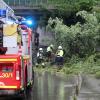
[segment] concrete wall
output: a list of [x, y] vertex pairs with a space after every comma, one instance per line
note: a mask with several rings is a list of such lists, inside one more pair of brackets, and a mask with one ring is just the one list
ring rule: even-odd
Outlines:
[[46, 31], [45, 27], [39, 27], [38, 26], [37, 31], [39, 34], [39, 39], [40, 45], [48, 45], [53, 41], [54, 37], [54, 33], [46, 32]]

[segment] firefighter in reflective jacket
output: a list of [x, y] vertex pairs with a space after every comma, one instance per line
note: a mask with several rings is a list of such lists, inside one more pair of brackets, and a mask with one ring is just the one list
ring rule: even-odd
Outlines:
[[37, 61], [36, 65], [37, 67], [40, 63], [43, 67], [44, 65], [44, 56], [43, 49], [41, 48], [39, 48], [39, 50], [37, 54]]
[[59, 46], [57, 51], [56, 54], [56, 60], [55, 60], [57, 65], [60, 66], [64, 65], [63, 64], [64, 59], [63, 58], [64, 52], [62, 46]]
[[50, 62], [52, 58], [53, 49], [53, 45], [51, 43], [51, 45], [47, 47], [47, 52], [46, 50], [47, 54], [47, 58], [48, 62]]

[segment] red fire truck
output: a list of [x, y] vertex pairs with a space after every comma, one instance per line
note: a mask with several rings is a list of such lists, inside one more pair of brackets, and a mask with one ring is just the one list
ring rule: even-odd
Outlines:
[[26, 92], [27, 87], [33, 86], [32, 85], [33, 81], [32, 60], [32, 32], [30, 28], [24, 25], [22, 25], [16, 24], [16, 18], [14, 14], [14, 12], [4, 1], [0, 0], [0, 95], [6, 95], [21, 94], [25, 94]]

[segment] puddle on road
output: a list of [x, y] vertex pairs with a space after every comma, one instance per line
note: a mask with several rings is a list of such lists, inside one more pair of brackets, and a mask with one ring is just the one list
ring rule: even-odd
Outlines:
[[[59, 77], [54, 74], [53, 75], [49, 73], [45, 73], [39, 74], [40, 73], [35, 73], [35, 81], [33, 93], [33, 100], [73, 100], [71, 96], [72, 96], [75, 88], [70, 88], [71, 84], [73, 84], [75, 81], [76, 80], [72, 81], [72, 78], [63, 78]], [[77, 100], [100, 100], [100, 94], [92, 93], [91, 94], [91, 89], [88, 89], [87, 85], [83, 83], [82, 90]]]
[[96, 91], [93, 90], [95, 89], [91, 86], [90, 81], [88, 84], [87, 79], [83, 78], [82, 86], [80, 92], [78, 99], [79, 100], [100, 100], [100, 93]]
[[100, 93], [99, 95], [97, 94], [92, 94], [94, 95], [86, 93], [85, 94], [83, 93], [81, 94], [80, 95], [78, 99], [79, 100], [100, 100]]
[[72, 87], [66, 88], [65, 86], [68, 84], [73, 83], [72, 80], [67, 80], [67, 78], [63, 79], [61, 77], [57, 77], [54, 73], [54, 75], [49, 74], [51, 73], [46, 73], [38, 74], [40, 73], [35, 73], [35, 82], [33, 90], [33, 100], [70, 100], [70, 96], [72, 95], [72, 91], [75, 89]]

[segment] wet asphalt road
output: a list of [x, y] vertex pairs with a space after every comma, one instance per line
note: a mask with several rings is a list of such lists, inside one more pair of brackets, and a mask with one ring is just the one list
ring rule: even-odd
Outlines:
[[[88, 82], [90, 83], [88, 85], [87, 79], [84, 78], [82, 84], [82, 85], [79, 96], [78, 95], [78, 100], [100, 100], [100, 91], [99, 93], [100, 89], [98, 92], [99, 86], [95, 89], [94, 86], [97, 86], [96, 85], [97, 81], [96, 81], [92, 79], [92, 81]], [[95, 85], [93, 86], [91, 86], [90, 82], [93, 84]], [[90, 80], [90, 77], [87, 78], [89, 78], [88, 81]], [[98, 79], [98, 81], [99, 81], [99, 80]]]
[[[65, 77], [59, 77], [54, 74], [46, 73], [35, 73], [35, 77], [34, 81], [35, 79], [34, 85], [32, 91], [29, 92], [27, 98], [27, 100], [73, 100], [72, 97], [73, 93], [75, 90], [73, 86], [70, 85], [73, 84], [74, 84], [73, 78], [69, 77], [71, 78]], [[100, 100], [100, 94], [98, 94], [92, 93], [91, 89], [89, 89], [85, 82], [83, 82], [82, 87], [82, 88], [79, 95], [78, 100]], [[16, 97], [13, 98], [11, 97], [7, 98], [9, 97], [5, 97], [1, 98], [0, 96], [0, 100], [22, 100], [18, 98], [14, 98]]]
[[68, 86], [68, 88], [65, 87], [68, 85], [73, 84], [73, 79], [71, 78], [64, 77], [66, 78], [59, 77], [54, 74], [46, 73], [39, 74], [37, 73], [35, 77], [35, 81], [36, 80], [34, 85], [33, 94], [36, 96], [33, 96], [33, 100], [70, 100], [70, 96], [72, 95], [72, 91], [74, 90], [74, 87], [72, 87]]
[[[35, 73], [34, 85], [32, 90], [28, 95], [27, 100], [70, 100], [70, 96], [72, 95], [73, 87], [70, 87], [69, 84], [74, 82], [72, 80], [72, 78], [70, 79], [71, 78], [66, 78], [58, 77], [54, 74], [52, 75], [49, 73], [41, 73], [43, 74], [39, 73]], [[0, 98], [0, 100], [21, 100], [18, 98], [14, 98], [8, 97], [10, 98], [6, 97], [7, 98], [3, 97], [5, 98]], [[66, 88], [66, 86], [68, 83], [69, 88]]]

